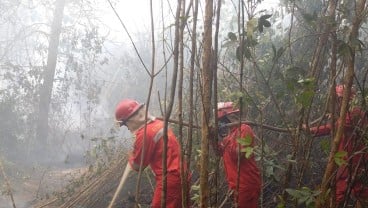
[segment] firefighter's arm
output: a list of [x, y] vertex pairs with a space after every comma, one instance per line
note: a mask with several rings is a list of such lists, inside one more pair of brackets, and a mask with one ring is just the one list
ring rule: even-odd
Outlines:
[[[331, 124], [327, 124], [325, 125], [316, 126], [312, 127], [309, 127], [309, 131], [314, 137], [318, 137], [325, 136], [329, 134], [330, 134], [331, 130], [332, 129]], [[307, 127], [304, 123], [302, 126], [303, 131], [304, 130], [307, 131]]]

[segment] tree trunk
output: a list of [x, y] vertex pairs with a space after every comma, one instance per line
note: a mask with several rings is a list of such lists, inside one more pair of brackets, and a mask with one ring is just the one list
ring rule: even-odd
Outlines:
[[[191, 51], [192, 49], [190, 60], [190, 64], [189, 87], [189, 99], [188, 122], [189, 124], [187, 134], [187, 140], [188, 138], [186, 153], [187, 153], [185, 159], [187, 163], [187, 168], [185, 172], [184, 173], [184, 178], [186, 179], [189, 177], [191, 164], [192, 147], [193, 137], [193, 120], [194, 98], [194, 86], [193, 84], [194, 80], [195, 60], [197, 53], [197, 47], [196, 42], [197, 40], [196, 35], [191, 36]], [[198, 0], [191, 0], [191, 2], [193, 9], [193, 23], [192, 27], [193, 35], [197, 33], [197, 28], [198, 6]], [[191, 193], [190, 192], [190, 184], [186, 184], [186, 185], [182, 190], [187, 194]], [[187, 196], [183, 200], [185, 200], [189, 201], [191, 197]], [[185, 203], [183, 203], [184, 207]]]
[[174, 57], [174, 62], [172, 78], [171, 83], [170, 95], [168, 105], [165, 109], [164, 116], [165, 120], [164, 121], [164, 134], [163, 138], [164, 144], [163, 156], [162, 154], [163, 162], [162, 164], [163, 166], [162, 190], [161, 197], [161, 206], [162, 208], [166, 207], [166, 203], [167, 177], [166, 179], [167, 173], [167, 150], [168, 134], [167, 136], [168, 128], [168, 122], [170, 118], [172, 111], [174, 103], [176, 89], [179, 64], [179, 53], [180, 31], [180, 13], [182, 4], [182, 0], [178, 0], [178, 2], [175, 19], [175, 30], [174, 49], [173, 53]]
[[[344, 78], [345, 83], [346, 87], [344, 90], [342, 105], [340, 111], [340, 120], [345, 122], [346, 115], [348, 108], [349, 96], [351, 92], [351, 87], [353, 83], [354, 76], [355, 54], [355, 48], [354, 41], [358, 38], [359, 34], [359, 30], [361, 26], [363, 20], [366, 7], [366, 0], [357, 0], [356, 5], [355, 16], [352, 23], [352, 27], [349, 39], [349, 44], [352, 49], [351, 52], [347, 58], [347, 72]], [[336, 134], [332, 143], [328, 161], [321, 185], [321, 192], [320, 196], [317, 201], [317, 208], [326, 207], [326, 199], [324, 198], [328, 193], [330, 179], [335, 168], [334, 157], [338, 149], [339, 143], [340, 143], [344, 128], [344, 122], [340, 122], [340, 125], [337, 126]]]
[[61, 32], [62, 22], [63, 16], [63, 12], [65, 5], [65, 0], [56, 0], [55, 5], [54, 18], [52, 23], [48, 51], [47, 64], [43, 76], [43, 83], [40, 90], [39, 105], [39, 112], [37, 124], [36, 135], [36, 141], [42, 144], [47, 144], [48, 140], [47, 140], [49, 128], [48, 124], [48, 120], [50, 108], [52, 92], [53, 84], [54, 80], [57, 57], [58, 51], [59, 39]]
[[200, 163], [201, 167], [200, 172], [200, 207], [204, 208], [208, 208], [209, 189], [208, 184], [208, 179], [209, 145], [209, 130], [211, 110], [212, 77], [211, 61], [212, 39], [212, 29], [213, 7], [213, 0], [206, 0], [205, 9], [204, 31], [203, 46], [202, 69], [201, 76], [202, 74], [202, 101], [203, 105], [202, 116], [202, 129], [201, 154]]

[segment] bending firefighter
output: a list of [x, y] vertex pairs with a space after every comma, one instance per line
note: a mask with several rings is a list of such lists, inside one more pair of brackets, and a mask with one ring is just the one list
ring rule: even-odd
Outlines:
[[[239, 188], [237, 191], [238, 167], [238, 155], [240, 150], [246, 147], [253, 147], [255, 142], [254, 141], [255, 135], [251, 127], [245, 124], [238, 125], [231, 127], [226, 127], [226, 124], [234, 122], [239, 122], [239, 109], [234, 109], [232, 102], [222, 102], [218, 104], [218, 110], [217, 114], [219, 121], [219, 132], [220, 142], [217, 144], [213, 144], [215, 150], [223, 159], [226, 176], [229, 188], [234, 191], [234, 203], [237, 203], [237, 208], [257, 208], [261, 189], [261, 180], [260, 173], [253, 154], [245, 156], [247, 155], [242, 151], [240, 155]], [[237, 139], [245, 140], [246, 145], [240, 145]]]
[[[131, 169], [138, 171], [141, 163], [141, 159], [143, 160], [142, 169], [148, 166], [151, 168], [155, 176], [156, 185], [151, 205], [152, 208], [161, 208], [162, 174], [162, 164], [163, 142], [164, 131], [163, 130], [164, 125], [162, 121], [156, 119], [152, 116], [148, 114], [148, 118], [146, 123], [145, 117], [146, 111], [144, 105], [132, 99], [124, 99], [116, 106], [115, 117], [120, 126], [126, 126], [135, 136], [134, 147], [129, 159], [124, 175], [128, 175]], [[182, 207], [181, 180], [180, 175], [180, 147], [176, 137], [169, 128], [168, 133], [167, 165], [167, 181], [166, 204], [166, 208], [177, 208]]]
[[[357, 207], [368, 207], [368, 152], [367, 148], [368, 136], [368, 124], [367, 113], [358, 107], [351, 108], [349, 105], [344, 122], [340, 117], [334, 125], [328, 124], [321, 126], [312, 127], [310, 130], [316, 137], [329, 135], [332, 129], [337, 130], [338, 126], [343, 125], [343, 131], [337, 151], [346, 155], [342, 158], [345, 162], [338, 167], [336, 175], [336, 197], [337, 207], [345, 206], [352, 201], [356, 201]], [[336, 109], [341, 109], [342, 99], [343, 99], [344, 85], [338, 85], [335, 90], [337, 98]], [[354, 89], [352, 89], [349, 98], [349, 104], [355, 95]]]

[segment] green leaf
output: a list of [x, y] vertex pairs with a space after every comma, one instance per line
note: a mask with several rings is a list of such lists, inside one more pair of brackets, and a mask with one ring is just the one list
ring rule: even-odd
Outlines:
[[282, 196], [280, 195], [278, 195], [277, 198], [279, 199], [279, 203], [277, 204], [277, 208], [285, 208], [285, 202]]
[[284, 52], [285, 51], [283, 47], [280, 47], [276, 52], [276, 49], [274, 45], [272, 45], [273, 54], [274, 54], [273, 60], [274, 62], [278, 60], [282, 55]]
[[307, 90], [300, 93], [301, 94], [296, 95], [296, 99], [297, 103], [301, 104], [304, 108], [305, 107], [309, 105], [314, 94], [314, 91], [310, 90]]
[[252, 144], [252, 139], [251, 135], [247, 134], [249, 135], [245, 135], [247, 136], [243, 138], [238, 138], [237, 141], [238, 143], [244, 146], [248, 146]]
[[245, 48], [245, 50], [243, 52], [245, 57], [249, 60], [251, 57], [251, 52], [249, 48]]
[[[245, 57], [249, 60], [251, 57], [251, 52], [249, 48], [245, 46], [245, 45], [244, 43], [243, 52], [242, 50], [243, 56], [244, 57]], [[241, 53], [240, 49], [242, 48], [238, 47], [237, 46], [236, 52], [236, 56], [239, 61], [241, 61], [242, 60]]]
[[267, 19], [271, 17], [273, 15], [265, 15], [261, 16], [258, 20], [258, 28], [259, 32], [263, 33], [261, 32], [263, 32], [263, 27], [270, 27], [271, 25], [271, 24]]
[[258, 31], [262, 33], [263, 31], [263, 25], [262, 24], [258, 24]]
[[273, 15], [271, 14], [265, 14], [267, 15], [263, 15], [259, 18], [262, 19], [268, 19]]
[[342, 165], [346, 164], [346, 159], [345, 161], [344, 157], [347, 156], [347, 152], [345, 151], [339, 151], [334, 155], [334, 159], [335, 163], [339, 166], [343, 166]]
[[251, 158], [250, 157], [253, 153], [254, 152], [254, 148], [252, 147], [246, 147], [244, 150], [245, 154], [245, 158], [247, 159]]
[[254, 31], [257, 26], [257, 19], [255, 18], [253, 18], [248, 21], [247, 22], [247, 26], [246, 30], [247, 38], [250, 39], [252, 38]]
[[285, 50], [283, 47], [280, 47], [278, 50], [276, 56], [277, 54], [276, 58], [279, 59], [281, 57]]
[[352, 52], [352, 50], [350, 46], [345, 42], [341, 40], [339, 40], [338, 43], [338, 52], [339, 56], [349, 56]]
[[254, 152], [254, 148], [250, 146], [252, 144], [252, 140], [253, 140], [251, 136], [252, 135], [246, 135], [246, 137], [242, 138], [238, 138], [237, 141], [242, 147], [240, 151], [244, 153], [245, 153], [245, 158], [249, 159], [250, 157], [253, 153]]
[[293, 197], [293, 198], [298, 199], [302, 197], [302, 195], [300, 191], [295, 189], [285, 189], [286, 192]]
[[276, 48], [274, 44], [272, 44], [272, 49], [274, 56], [274, 61], [276, 58], [277, 53]]
[[321, 148], [323, 151], [323, 152], [327, 154], [329, 152], [330, 148], [330, 143], [326, 138], [325, 140], [321, 140], [320, 144]]
[[199, 194], [194, 194], [191, 198], [192, 201], [196, 201], [199, 200]]
[[231, 32], [228, 33], [228, 38], [232, 41], [236, 41], [237, 39], [237, 37], [235, 33]]
[[200, 190], [200, 186], [198, 185], [192, 185], [191, 188], [192, 190], [196, 191]]
[[263, 20], [263, 22], [262, 22], [264, 27], [271, 27], [271, 23], [267, 20]]
[[314, 191], [310, 189], [307, 187], [302, 187], [300, 190], [296, 189], [286, 189], [284, 190], [295, 199], [296, 199], [299, 205], [304, 204], [307, 206], [305, 207], [311, 208], [313, 207], [315, 199], [321, 192], [322, 191]]
[[307, 78], [305, 79], [301, 79], [297, 81], [299, 82], [297, 83], [306, 85], [313, 84], [315, 80], [314, 78], [313, 78]]

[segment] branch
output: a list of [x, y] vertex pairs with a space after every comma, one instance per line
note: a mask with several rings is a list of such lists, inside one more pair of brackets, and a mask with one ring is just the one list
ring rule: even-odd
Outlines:
[[0, 158], [0, 168], [6, 183], [8, 193], [10, 196], [12, 202], [13, 208], [16, 208], [15, 201], [14, 203], [14, 198], [12, 193], [10, 183], [6, 175], [4, 168], [2, 164], [2, 160]]
[[[239, 126], [240, 123], [245, 124], [252, 126], [256, 126], [271, 130], [279, 132], [284, 132], [289, 133], [292, 131], [297, 130], [294, 128], [284, 128], [276, 127], [264, 124], [261, 124], [250, 121], [240, 121], [242, 122], [237, 122], [229, 123], [223, 126], [229, 127], [238, 126]], [[179, 124], [179, 121], [172, 119], [167, 120], [171, 123], [178, 124]], [[202, 127], [195, 125], [191, 125], [193, 126], [193, 128], [199, 129]], [[189, 123], [187, 123], [183, 122], [182, 125], [188, 127], [189, 127]], [[156, 119], [164, 121], [163, 120], [165, 119], [161, 117], [156, 117]]]
[[150, 73], [148, 69], [144, 63], [144, 62], [138, 51], [138, 49], [136, 47], [135, 43], [134, 43], [132, 38], [130, 34], [122, 20], [119, 15], [116, 11], [110, 0], [107, 0], [109, 3], [112, 9], [122, 25], [130, 40], [139, 59], [147, 73], [150, 75]]

